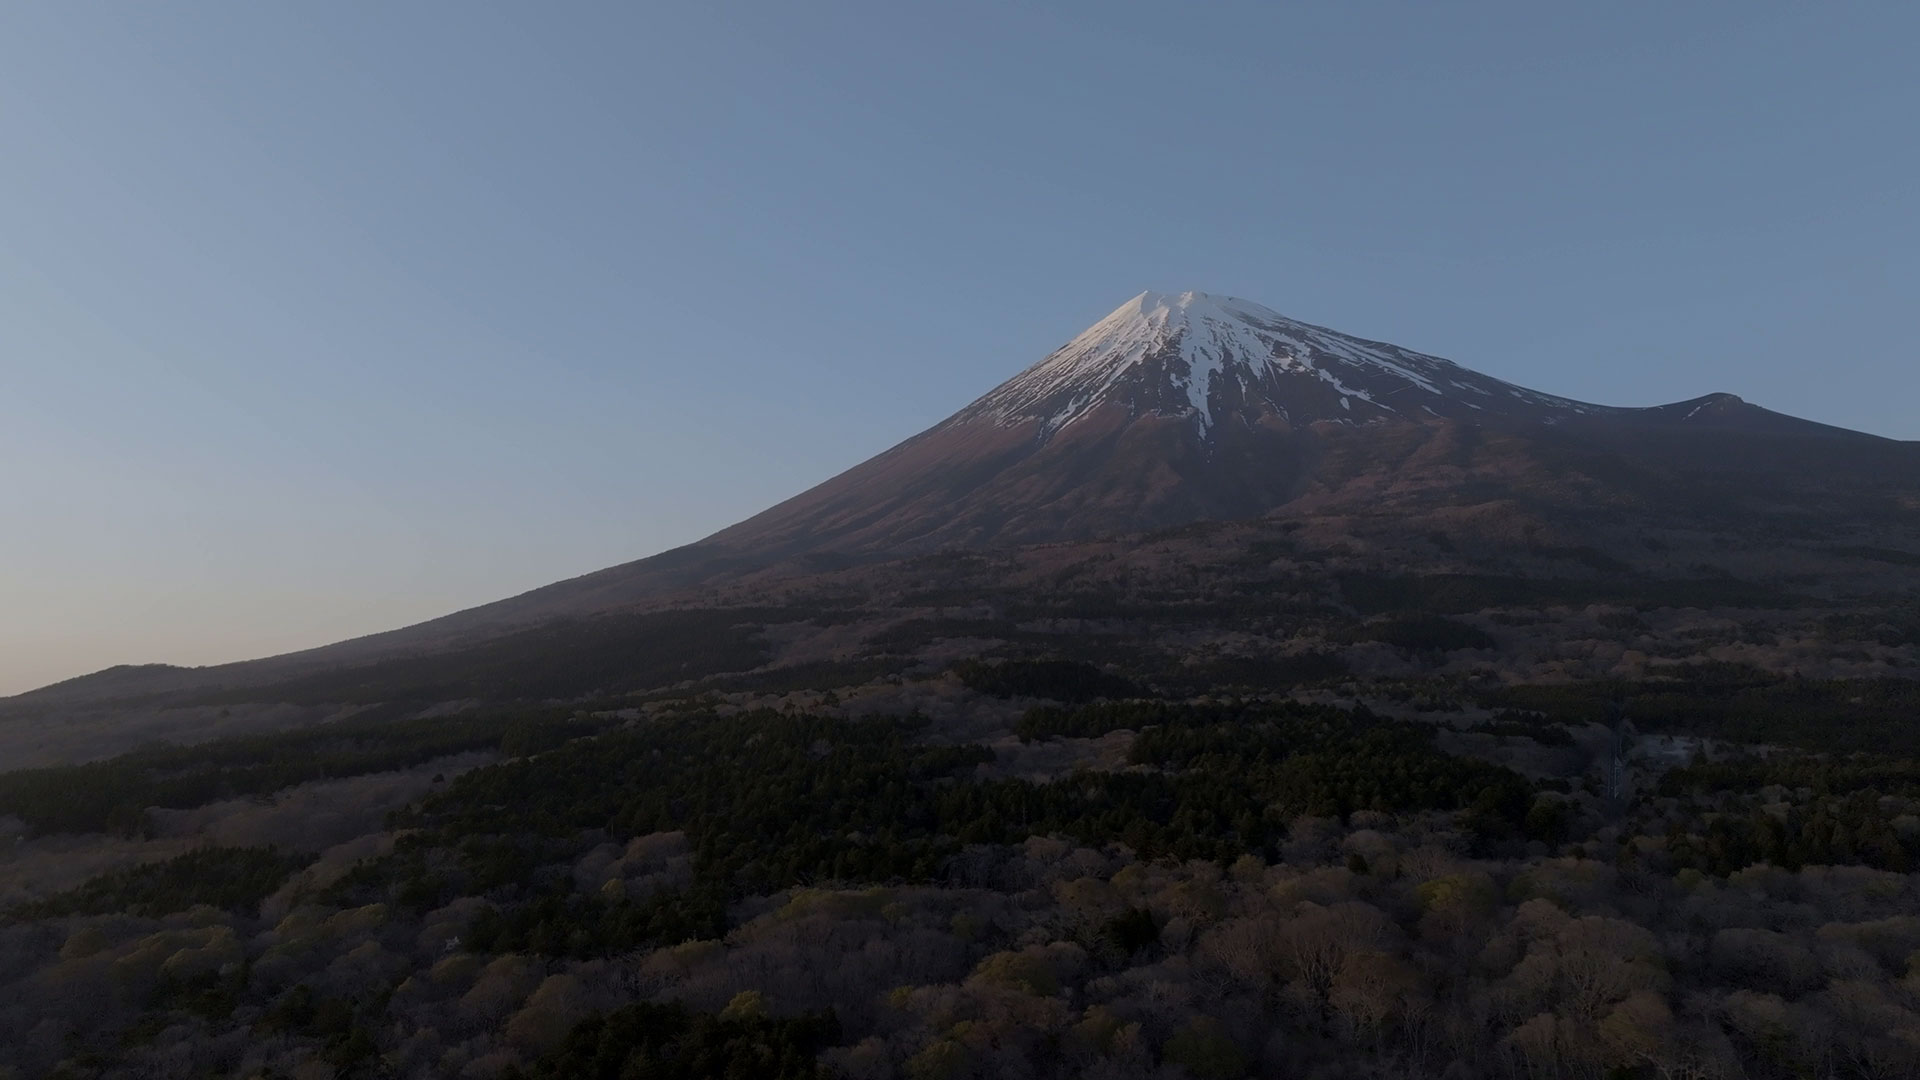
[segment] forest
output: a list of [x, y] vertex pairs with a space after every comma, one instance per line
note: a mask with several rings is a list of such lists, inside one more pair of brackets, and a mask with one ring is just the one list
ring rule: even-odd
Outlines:
[[[376, 836], [321, 852], [206, 845], [6, 906], [0, 948], [12, 991], [0, 1019], [16, 1075], [873, 1077], [1637, 1076], [1906, 1076], [1920, 1065], [1920, 764], [1903, 754], [1903, 687], [1769, 678], [1724, 666], [1677, 670], [1658, 682], [1501, 690], [1474, 721], [1406, 713], [1392, 702], [1446, 697], [1381, 685], [1381, 705], [1288, 698], [1143, 696], [1142, 684], [1081, 660], [961, 663], [932, 688], [960, 702], [1006, 700], [1010, 744], [954, 740], [922, 714], [668, 699], [638, 713], [506, 708], [446, 725], [379, 713], [277, 735], [142, 750], [92, 765], [0, 775], [0, 800], [32, 837], [94, 832], [156, 843], [170, 807], [257, 802], [292, 786], [427, 769], [483, 747], [492, 761], [434, 777], [388, 810]], [[1626, 708], [1656, 740], [1683, 723], [1669, 698], [1691, 696], [1697, 732], [1764, 729], [1787, 710], [1848, 701], [1844, 742], [1758, 752], [1727, 741], [1648, 770], [1637, 794], [1607, 794], [1600, 759], [1554, 776], [1442, 745], [1451, 737], [1564, 758], [1616, 737], [1599, 720]], [[1047, 776], [1008, 775], [999, 763], [1012, 751], [1082, 756]], [[1390, 634], [1453, 635], [1445, 624], [1410, 622]], [[1124, 756], [1098, 765], [1084, 754], [1117, 738]]]

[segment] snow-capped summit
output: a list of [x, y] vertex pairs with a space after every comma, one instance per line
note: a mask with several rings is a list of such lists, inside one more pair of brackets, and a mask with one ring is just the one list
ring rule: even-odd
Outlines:
[[1010, 426], [1038, 421], [1043, 439], [1073, 424], [1103, 404], [1120, 404], [1133, 415], [1189, 416], [1204, 437], [1229, 415], [1271, 415], [1293, 426], [1322, 421], [1360, 423], [1391, 418], [1456, 417], [1471, 413], [1528, 413], [1542, 422], [1595, 411], [1598, 407], [1517, 387], [1439, 358], [1290, 319], [1251, 301], [1191, 291], [1176, 294], [1145, 292], [1128, 301], [1067, 344], [965, 409], [955, 420], [990, 420]]
[[710, 538], [717, 547], [734, 551], [898, 551], [1082, 537], [1206, 520], [1254, 516], [1352, 481], [1357, 492], [1383, 483], [1446, 486], [1473, 472], [1508, 485], [1518, 473], [1551, 478], [1571, 446], [1640, 453], [1675, 439], [1692, 440], [1654, 455], [1659, 469], [1679, 460], [1733, 454], [1735, 468], [1758, 461], [1754, 438], [1785, 446], [1832, 432], [1719, 395], [1647, 409], [1593, 405], [1517, 386], [1435, 356], [1294, 320], [1251, 301], [1200, 292], [1146, 292], [1132, 298], [1061, 347], [934, 427], [821, 485]]

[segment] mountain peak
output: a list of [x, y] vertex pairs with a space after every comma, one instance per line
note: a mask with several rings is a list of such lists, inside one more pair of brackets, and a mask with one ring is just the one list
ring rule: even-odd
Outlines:
[[1114, 315], [1131, 311], [1145, 315], [1158, 312], [1179, 313], [1179, 317], [1207, 317], [1221, 319], [1241, 319], [1249, 317], [1266, 321], [1287, 322], [1285, 318], [1261, 305], [1243, 299], [1191, 290], [1175, 293], [1150, 291], [1144, 291], [1115, 310]]
[[1251, 301], [1196, 291], [1169, 293], [1146, 291], [1127, 301], [1055, 352], [963, 410], [955, 421], [990, 421], [1007, 427], [1036, 422], [1043, 441], [1108, 405], [1124, 408], [1128, 416], [1189, 417], [1201, 439], [1209, 439], [1226, 419], [1261, 422], [1271, 419], [1295, 427], [1318, 422], [1350, 423], [1514, 412], [1585, 413], [1594, 407], [1510, 385], [1436, 357], [1293, 320]]

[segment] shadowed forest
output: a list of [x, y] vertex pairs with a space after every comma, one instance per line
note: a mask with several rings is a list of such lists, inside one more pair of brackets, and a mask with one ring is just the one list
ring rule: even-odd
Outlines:
[[[1477, 729], [1378, 713], [1366, 704], [1244, 698], [1167, 699], [1089, 663], [971, 660], [924, 685], [951, 700], [1010, 710], [1012, 746], [1034, 754], [1123, 743], [1121, 758], [1022, 777], [996, 767], [1007, 748], [945, 737], [927, 716], [673, 700], [634, 713], [546, 710], [435, 724], [380, 718], [0, 776], [0, 805], [30, 837], [97, 830], [125, 844], [159, 843], [167, 813], [460, 760], [394, 801], [367, 835], [311, 852], [260, 844], [202, 844], [9, 905], [0, 944], [12, 983], [0, 1016], [16, 1075], [1005, 1077], [1484, 1076], [1909, 1076], [1920, 1066], [1920, 764], [1903, 754], [1776, 745], [1761, 754], [1723, 738], [1770, 730], [1769, 713], [1840, 699], [1907, 709], [1912, 683], [1809, 684], [1699, 667], [1657, 686], [1571, 685], [1488, 692]], [[1703, 739], [1616, 793], [1605, 754], [1556, 776], [1444, 747], [1470, 737], [1556, 761], [1622, 737], [1594, 719], [1624, 709], [1658, 733], [1685, 726], [1675, 700], [1692, 701]], [[1858, 719], [1840, 743], [1905, 748], [1905, 724]]]

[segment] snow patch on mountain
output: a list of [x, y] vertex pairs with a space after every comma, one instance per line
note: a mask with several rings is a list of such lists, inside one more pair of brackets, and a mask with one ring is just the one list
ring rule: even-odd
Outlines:
[[[1484, 376], [1446, 360], [1292, 320], [1253, 302], [1195, 292], [1174, 294], [1145, 292], [1125, 303], [1058, 350], [970, 406], [960, 417], [1010, 424], [1039, 420], [1043, 437], [1063, 429], [1122, 392], [1137, 407], [1179, 411], [1193, 418], [1203, 438], [1219, 423], [1222, 400], [1255, 400], [1296, 422], [1320, 420], [1353, 423], [1418, 412], [1441, 415], [1460, 407], [1481, 412], [1490, 399], [1504, 399], [1522, 408], [1585, 413], [1594, 406], [1539, 393]], [[1337, 394], [1338, 413], [1301, 407], [1284, 388], [1304, 378]], [[1171, 393], [1158, 393], [1156, 379]]]

